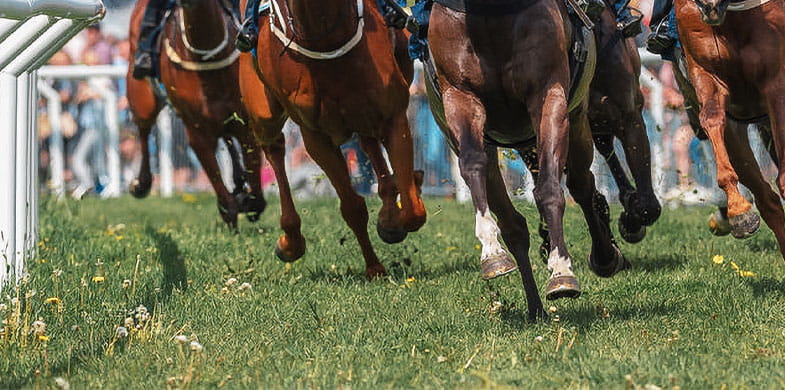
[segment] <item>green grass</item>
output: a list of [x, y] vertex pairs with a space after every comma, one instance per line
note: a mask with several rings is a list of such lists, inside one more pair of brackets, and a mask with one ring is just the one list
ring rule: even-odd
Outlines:
[[[220, 223], [213, 197], [186, 198], [135, 200], [129, 198], [58, 203], [46, 200], [42, 206], [37, 260], [29, 262], [29, 278], [17, 288], [5, 287], [0, 302], [9, 306], [0, 316], [13, 319], [13, 295], [20, 295], [18, 327], [0, 341], [0, 387], [55, 387], [55, 377], [65, 378], [73, 388], [141, 388], [190, 387], [262, 388], [468, 388], [491, 387], [530, 388], [626, 388], [651, 384], [666, 388], [785, 388], [785, 269], [772, 234], [765, 229], [745, 241], [710, 236], [705, 223], [709, 208], [667, 210], [640, 245], [620, 244], [635, 269], [606, 280], [592, 275], [586, 263], [590, 241], [578, 207], [567, 207], [566, 234], [584, 292], [580, 299], [555, 301], [550, 320], [534, 324], [524, 321], [525, 302], [518, 274], [487, 283], [480, 279], [471, 207], [442, 199], [428, 199], [429, 223], [401, 245], [389, 246], [374, 237], [375, 248], [391, 276], [378, 281], [365, 282], [363, 261], [351, 232], [341, 221], [334, 199], [298, 202], [309, 250], [304, 258], [288, 267], [276, 259], [272, 250], [279, 233], [276, 200], [256, 225], [241, 219], [239, 235], [231, 233]], [[129, 338], [115, 339], [116, 329], [141, 304], [154, 314]], [[40, 316], [46, 324], [46, 342], [23, 328]], [[200, 355], [173, 340], [179, 333], [205, 346]], [[536, 257], [536, 277], [541, 291], [548, 271]], [[756, 276], [740, 278], [727, 263], [731, 260]], [[532, 205], [520, 204], [533, 230], [536, 213]], [[724, 255], [726, 265], [713, 264], [714, 254]], [[368, 200], [372, 216], [378, 211], [379, 201]], [[222, 291], [231, 276], [239, 282]], [[124, 288], [124, 279], [136, 282]], [[62, 302], [45, 302], [55, 296]]]

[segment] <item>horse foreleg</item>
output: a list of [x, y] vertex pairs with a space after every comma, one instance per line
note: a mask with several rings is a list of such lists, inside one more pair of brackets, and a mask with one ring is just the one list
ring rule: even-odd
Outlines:
[[407, 231], [402, 228], [399, 217], [400, 211], [397, 205], [397, 199], [398, 191], [382, 152], [379, 140], [375, 138], [365, 137], [360, 137], [360, 144], [362, 149], [368, 157], [370, 161], [378, 181], [378, 195], [383, 203], [378, 215], [377, 228], [377, 232], [380, 238], [387, 243], [396, 243], [401, 242], [407, 237]]
[[638, 214], [638, 209], [636, 211], [634, 198], [637, 197], [636, 191], [630, 182], [613, 147], [613, 135], [594, 135], [595, 147], [604, 158], [616, 183], [619, 188], [619, 197], [624, 208], [619, 219], [619, 230], [622, 236], [627, 242], [634, 243], [640, 242], [645, 236], [646, 232], [646, 228]]
[[[475, 212], [475, 234], [481, 245], [481, 272], [482, 278], [488, 280], [507, 273], [515, 269], [516, 265], [509, 254], [504, 249], [499, 241], [500, 230], [492, 216], [488, 204], [488, 197], [486, 183], [488, 167], [488, 158], [483, 146], [483, 137], [486, 121], [485, 109], [477, 97], [467, 92], [461, 91], [455, 88], [449, 87], [444, 92], [445, 114], [449, 126], [452, 130], [458, 143], [460, 172], [463, 179], [469, 188]], [[490, 148], [489, 153], [495, 153], [495, 148]]]
[[555, 299], [566, 297], [576, 297], [580, 295], [580, 288], [577, 278], [572, 271], [572, 261], [564, 241], [563, 222], [565, 199], [560, 184], [562, 174], [565, 168], [568, 148], [567, 90], [564, 86], [567, 82], [557, 82], [528, 98], [527, 107], [537, 130], [538, 167], [539, 171], [535, 185], [534, 196], [538, 209], [546, 224], [550, 249], [547, 262], [551, 275], [546, 285], [546, 299]]
[[659, 218], [661, 211], [661, 206], [655, 195], [652, 181], [651, 160], [651, 154], [648, 136], [639, 109], [624, 115], [632, 120], [622, 122], [623, 129], [618, 136], [624, 149], [627, 162], [635, 182], [636, 189], [634, 199], [628, 199], [625, 208], [630, 207], [643, 225], [650, 226]]
[[729, 157], [733, 166], [739, 173], [740, 181], [751, 190], [755, 198], [755, 203], [765, 222], [774, 233], [781, 253], [785, 260], [785, 217], [779, 195], [773, 191], [771, 185], [764, 179], [749, 143], [746, 125], [730, 121], [725, 136], [728, 146]]
[[244, 193], [246, 181], [244, 164], [234, 138], [230, 136], [227, 136], [222, 138], [225, 143], [228, 152], [230, 156], [232, 167], [232, 176], [234, 187], [233, 194], [238, 195]]
[[275, 137], [271, 137], [271, 142], [263, 144], [264, 151], [266, 158], [270, 164], [275, 174], [279, 192], [281, 212], [280, 225], [284, 233], [277, 241], [275, 252], [278, 258], [285, 262], [292, 262], [302, 257], [306, 250], [306, 242], [301, 232], [301, 219], [296, 210], [287, 175], [285, 165], [285, 139], [283, 134], [279, 132]]
[[352, 186], [346, 163], [340, 148], [333, 144], [332, 139], [323, 133], [301, 127], [301, 132], [306, 149], [310, 156], [324, 171], [339, 196], [341, 213], [344, 219], [357, 238], [366, 264], [366, 278], [371, 279], [384, 275], [386, 271], [374, 251], [367, 231], [368, 213], [364, 199], [355, 192]]
[[711, 141], [717, 167], [717, 178], [718, 184], [727, 195], [728, 203], [728, 214], [732, 228], [731, 234], [737, 238], [744, 238], [748, 237], [757, 231], [760, 225], [760, 219], [751, 208], [753, 207], [741, 194], [738, 188], [738, 176], [731, 165], [726, 147], [724, 136], [726, 123], [725, 104], [727, 97], [727, 91], [720, 87], [714, 77], [694, 64], [690, 69], [691, 78], [694, 82], [696, 92], [701, 104], [700, 121], [703, 128]]
[[595, 274], [602, 277], [609, 277], [630, 266], [614, 242], [610, 228], [609, 207], [603, 195], [597, 191], [593, 174], [589, 169], [593, 159], [593, 149], [592, 140], [586, 116], [579, 111], [571, 115], [571, 127], [569, 135], [569, 152], [567, 162], [567, 178], [566, 182], [572, 196], [582, 209], [592, 238], [592, 247], [589, 260], [590, 267]]
[[224, 185], [216, 157], [216, 153], [217, 139], [207, 135], [200, 131], [195, 131], [189, 127], [186, 128], [191, 147], [197, 156], [210, 181], [218, 199], [218, 206], [219, 212], [223, 220], [233, 229], [237, 229], [237, 218], [239, 210], [239, 204], [236, 200]]
[[254, 222], [258, 220], [261, 214], [265, 209], [267, 204], [264, 198], [261, 179], [262, 159], [262, 149], [251, 132], [248, 128], [243, 127], [237, 135], [245, 165], [245, 170], [243, 174], [244, 181], [248, 184], [250, 191], [243, 199], [240, 206], [242, 211], [246, 213], [246, 217], [249, 221]]
[[491, 210], [498, 218], [498, 224], [502, 237], [508, 248], [515, 258], [517, 263], [517, 267], [520, 271], [522, 281], [527, 298], [528, 314], [529, 320], [543, 319], [547, 317], [542, 304], [533, 274], [528, 253], [530, 245], [529, 236], [526, 220], [515, 208], [509, 198], [498, 164], [498, 156], [495, 148], [489, 148], [487, 155], [488, 163], [486, 188], [488, 196], [488, 203]]

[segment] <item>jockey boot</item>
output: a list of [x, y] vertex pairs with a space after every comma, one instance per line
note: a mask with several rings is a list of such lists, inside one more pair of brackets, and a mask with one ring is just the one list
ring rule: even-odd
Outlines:
[[646, 48], [651, 53], [662, 55], [672, 50], [676, 43], [676, 39], [669, 33], [670, 27], [670, 17], [666, 17], [655, 27], [647, 39]]
[[170, 2], [166, 0], [151, 0], [146, 6], [143, 18], [140, 26], [137, 51], [134, 54], [133, 64], [134, 68], [132, 76], [137, 79], [141, 79], [154, 76], [153, 51], [154, 46], [161, 28], [160, 25], [166, 10], [172, 6]]
[[586, 14], [593, 22], [598, 23], [600, 20], [602, 14], [606, 7], [604, 0], [582, 0], [578, 2], [578, 3]]
[[245, 20], [236, 38], [236, 47], [239, 52], [249, 52], [257, 47], [259, 29], [258, 26], [258, 21], [260, 0], [249, 0], [246, 5], [245, 14]]
[[633, 15], [629, 7], [625, 6], [618, 11], [617, 22], [617, 28], [625, 38], [635, 37], [642, 32], [642, 28], [641, 24], [642, 16], [641, 14]]

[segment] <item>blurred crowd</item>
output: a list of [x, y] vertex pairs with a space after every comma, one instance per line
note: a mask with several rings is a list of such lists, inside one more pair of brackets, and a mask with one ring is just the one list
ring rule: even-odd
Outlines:
[[[108, 183], [106, 160], [107, 150], [106, 102], [100, 92], [104, 87], [114, 90], [119, 98], [116, 102], [120, 123], [119, 149], [122, 167], [121, 188], [125, 189], [135, 176], [141, 156], [136, 130], [130, 119], [124, 78], [115, 79], [94, 77], [89, 80], [45, 79], [59, 94], [62, 111], [59, 119], [65, 144], [66, 164], [65, 168], [66, 192], [76, 198], [91, 194], [102, 194]], [[665, 108], [665, 127], [655, 124], [649, 109], [649, 90], [643, 89], [647, 107], [644, 113], [650, 140], [661, 151], [656, 157], [664, 173], [661, 177], [655, 177], [655, 184], [664, 188], [664, 200], [680, 204], [692, 204], [713, 201], [716, 196], [711, 146], [696, 139], [683, 110], [684, 103], [676, 85], [671, 64], [667, 62], [643, 65], [662, 83]], [[414, 136], [415, 150], [415, 167], [425, 172], [423, 192], [428, 195], [448, 196], [454, 193], [450, 151], [430, 112], [420, 71], [410, 89], [411, 99], [408, 115]], [[103, 31], [99, 25], [93, 25], [78, 35], [50, 60], [50, 65], [112, 65], [127, 66], [130, 54], [128, 40]], [[304, 149], [295, 124], [288, 122], [285, 129], [289, 151], [287, 161], [293, 189], [304, 196], [329, 194], [332, 190], [319, 169], [310, 159]], [[203, 191], [211, 189], [209, 183], [188, 144], [183, 123], [173, 120], [174, 153], [174, 186], [177, 191]], [[375, 191], [375, 179], [369, 161], [354, 139], [342, 147], [357, 191], [368, 196]], [[534, 185], [514, 152], [504, 151], [506, 177], [513, 194], [525, 196]], [[48, 178], [49, 148], [51, 128], [45, 103], [42, 99], [39, 112], [40, 165], [42, 179]], [[595, 161], [597, 181], [613, 199], [616, 186], [604, 165]], [[633, 0], [631, 5], [646, 15], [650, 14], [651, 0]], [[153, 172], [158, 172], [156, 131], [150, 143]], [[275, 182], [272, 171], [266, 166], [262, 173], [263, 182], [267, 187]], [[648, 34], [648, 17], [644, 15], [644, 31], [637, 39], [640, 48]]]

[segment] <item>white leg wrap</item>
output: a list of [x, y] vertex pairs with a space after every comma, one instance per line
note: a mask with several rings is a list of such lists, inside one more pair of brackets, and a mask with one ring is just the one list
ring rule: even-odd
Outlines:
[[482, 246], [481, 260], [484, 260], [490, 257], [490, 256], [505, 252], [499, 241], [500, 230], [495, 221], [490, 214], [490, 212], [486, 210], [484, 214], [477, 210], [476, 217], [476, 229], [475, 233]]

